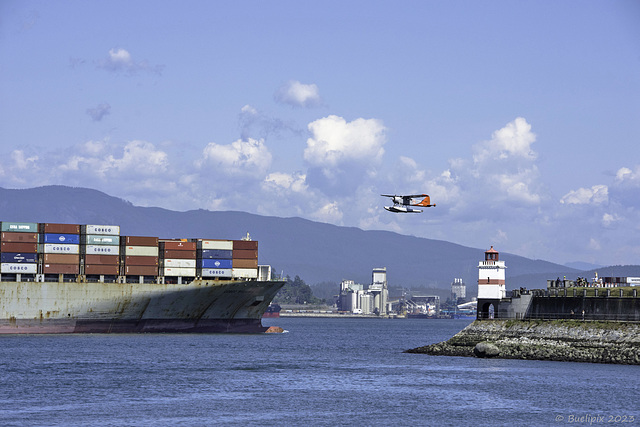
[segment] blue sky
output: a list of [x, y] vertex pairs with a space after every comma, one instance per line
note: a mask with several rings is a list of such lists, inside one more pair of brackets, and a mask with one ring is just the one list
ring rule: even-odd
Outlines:
[[[348, 2], [68, 1], [4, 1], [0, 10], [0, 187], [23, 188], [54, 184], [94, 188], [141, 205], [174, 209], [238, 210], [281, 217], [297, 216], [332, 224], [387, 230], [483, 248], [493, 245], [501, 251], [562, 263], [580, 260], [601, 264], [640, 264], [640, 60], [640, 4], [636, 1], [352, 1]], [[387, 213], [383, 193], [428, 193], [437, 205], [416, 216]]]

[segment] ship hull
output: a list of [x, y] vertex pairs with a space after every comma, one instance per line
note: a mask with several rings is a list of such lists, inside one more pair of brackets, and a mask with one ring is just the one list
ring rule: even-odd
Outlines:
[[181, 319], [145, 319], [140, 321], [115, 319], [111, 320], [77, 320], [55, 319], [38, 320], [28, 319], [18, 319], [0, 322], [0, 334], [50, 334], [83, 333], [261, 333], [269, 328], [262, 326], [260, 319], [209, 319], [197, 322]]
[[195, 280], [187, 284], [76, 282], [0, 282], [0, 334], [42, 333], [47, 334], [64, 333], [259, 333], [268, 329], [261, 324], [262, 316], [271, 301], [284, 282], [270, 281]]

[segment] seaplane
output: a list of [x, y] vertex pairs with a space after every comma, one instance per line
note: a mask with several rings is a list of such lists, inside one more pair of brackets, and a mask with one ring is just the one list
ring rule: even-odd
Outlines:
[[[429, 195], [425, 194], [411, 195], [383, 195], [383, 197], [390, 197], [393, 202], [393, 206], [385, 206], [384, 208], [388, 211], [396, 213], [420, 213], [424, 210], [411, 208], [412, 206], [429, 207], [435, 207], [437, 204], [431, 204]], [[423, 199], [417, 202], [417, 198], [421, 198]]]

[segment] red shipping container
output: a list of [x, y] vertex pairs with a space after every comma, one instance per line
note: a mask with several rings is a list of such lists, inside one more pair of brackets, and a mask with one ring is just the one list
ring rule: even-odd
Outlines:
[[37, 243], [18, 243], [2, 242], [0, 245], [0, 251], [3, 252], [28, 253], [37, 253]]
[[164, 253], [164, 258], [173, 259], [196, 259], [196, 252], [195, 250], [191, 251], [185, 250], [165, 250]]
[[79, 264], [43, 264], [43, 274], [79, 274]]
[[119, 275], [119, 265], [110, 265], [100, 264], [102, 265], [87, 264], [85, 267], [85, 275]]
[[258, 257], [258, 251], [256, 250], [236, 250], [234, 249], [232, 253], [232, 257], [235, 259], [257, 259]]
[[233, 250], [258, 250], [258, 241], [252, 241], [234, 240], [233, 243]]
[[258, 267], [258, 260], [256, 259], [233, 259], [232, 262], [232, 267], [235, 268], [254, 268], [254, 269]]
[[40, 226], [40, 230], [42, 233], [65, 234], [80, 234], [80, 225], [76, 224], [65, 224], [45, 223], [41, 223]]
[[158, 257], [148, 256], [125, 256], [125, 265], [130, 266], [158, 266]]
[[11, 242], [16, 243], [20, 242], [25, 243], [38, 243], [38, 235], [35, 233], [10, 232], [2, 232], [0, 239], [3, 242]]
[[84, 259], [86, 265], [119, 265], [119, 255], [105, 255], [87, 254]]
[[160, 242], [161, 249], [166, 250], [175, 250], [194, 251], [197, 249], [196, 242], [174, 241], [166, 241], [164, 242]]
[[138, 236], [125, 236], [125, 246], [158, 246], [158, 241], [159, 241], [158, 237]]
[[127, 265], [125, 268], [125, 275], [130, 275], [153, 276], [158, 276], [158, 268], [155, 266], [131, 266]]
[[74, 264], [79, 265], [79, 255], [75, 254], [44, 254], [44, 264]]

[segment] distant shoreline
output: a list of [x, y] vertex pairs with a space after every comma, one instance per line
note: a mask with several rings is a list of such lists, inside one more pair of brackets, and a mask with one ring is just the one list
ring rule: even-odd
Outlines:
[[[292, 313], [285, 313], [281, 311], [280, 316], [281, 318], [286, 317], [305, 317], [328, 318], [370, 318], [374, 319], [383, 318], [389, 318], [375, 315], [353, 314], [348, 313], [344, 314], [336, 313], [314, 313], [306, 312], [302, 313], [298, 312]], [[399, 318], [401, 317], [395, 316], [393, 318]]]
[[[344, 313], [326, 313], [304, 312], [290, 312], [286, 313], [281, 310], [279, 317], [304, 317], [327, 318], [357, 318], [380, 319], [408, 319], [409, 317], [402, 315], [386, 315], [380, 316], [376, 315]], [[423, 320], [450, 320], [453, 318], [447, 317], [441, 317], [433, 316], [435, 317], [423, 318]], [[473, 318], [456, 318], [456, 320], [471, 320], [475, 319], [475, 315]]]

